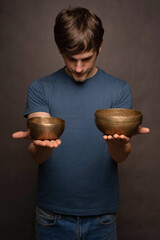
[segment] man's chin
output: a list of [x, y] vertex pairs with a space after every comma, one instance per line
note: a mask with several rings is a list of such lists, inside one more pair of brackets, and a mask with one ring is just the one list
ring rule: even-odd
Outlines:
[[86, 80], [87, 79], [74, 78], [73, 77], [74, 81], [79, 82], [85, 82]]
[[79, 74], [73, 74], [72, 76], [75, 81], [78, 82], [82, 82], [86, 81], [87, 77], [86, 74], [81, 74], [83, 75]]

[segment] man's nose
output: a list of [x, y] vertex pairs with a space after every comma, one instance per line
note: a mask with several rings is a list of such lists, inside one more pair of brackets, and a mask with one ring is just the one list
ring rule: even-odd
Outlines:
[[75, 67], [76, 72], [80, 73], [80, 71], [81, 73], [83, 69], [83, 65], [82, 61], [77, 61]]

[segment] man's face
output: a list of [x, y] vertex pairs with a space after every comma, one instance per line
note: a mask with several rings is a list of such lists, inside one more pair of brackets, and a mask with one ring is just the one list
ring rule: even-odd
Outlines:
[[72, 77], [75, 81], [79, 82], [83, 82], [89, 78], [91, 78], [97, 71], [97, 67], [96, 69], [95, 63], [97, 56], [97, 52], [96, 52], [92, 50], [90, 51], [81, 53], [76, 55], [68, 56], [64, 54], [62, 54], [62, 56], [66, 65], [66, 67], [65, 69], [67, 74]]

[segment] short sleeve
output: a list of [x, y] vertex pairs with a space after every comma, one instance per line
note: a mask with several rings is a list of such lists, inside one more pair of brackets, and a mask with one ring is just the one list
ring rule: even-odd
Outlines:
[[27, 99], [26, 107], [25, 109], [24, 116], [27, 117], [28, 115], [29, 114], [35, 112], [45, 112], [49, 113], [48, 101], [45, 86], [45, 82], [40, 80], [35, 80], [30, 86], [28, 90]]
[[131, 90], [129, 85], [126, 81], [122, 81], [121, 87], [119, 92], [117, 93], [115, 103], [114, 101], [113, 108], [123, 108], [128, 109], [132, 108], [132, 95]]

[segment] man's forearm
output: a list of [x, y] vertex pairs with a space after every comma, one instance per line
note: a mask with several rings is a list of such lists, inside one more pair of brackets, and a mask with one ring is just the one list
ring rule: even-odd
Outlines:
[[30, 143], [29, 147], [29, 151], [31, 155], [36, 162], [40, 164], [41, 163], [45, 162], [51, 155], [53, 150], [52, 148], [40, 146], [36, 146], [34, 143]]
[[130, 143], [114, 143], [108, 142], [108, 149], [110, 154], [114, 160], [118, 163], [125, 161], [130, 153], [131, 153], [132, 148]]

